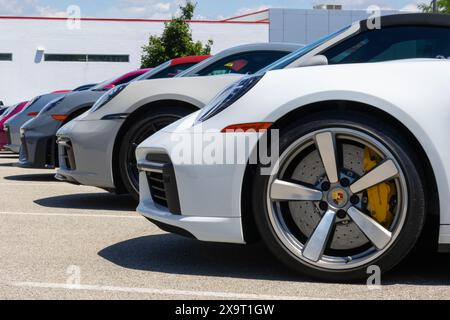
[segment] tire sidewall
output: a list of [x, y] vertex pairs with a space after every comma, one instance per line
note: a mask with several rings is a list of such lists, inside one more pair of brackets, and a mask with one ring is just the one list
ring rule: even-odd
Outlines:
[[120, 142], [118, 165], [118, 171], [125, 189], [135, 200], [139, 201], [139, 192], [136, 191], [129, 177], [126, 165], [127, 161], [127, 157], [132, 139], [142, 128], [149, 125], [153, 121], [159, 118], [175, 116], [181, 119], [194, 111], [187, 108], [174, 106], [176, 107], [171, 107], [157, 108], [150, 110], [141, 116], [141, 119], [131, 124], [127, 129]]
[[383, 273], [388, 271], [400, 262], [414, 246], [422, 230], [425, 217], [425, 201], [424, 190], [421, 177], [418, 170], [414, 163], [418, 163], [416, 151], [411, 149], [400, 133], [392, 127], [381, 124], [376, 118], [360, 113], [326, 113], [305, 118], [300, 122], [296, 122], [280, 131], [280, 154], [301, 137], [315, 131], [332, 127], [337, 127], [355, 129], [363, 132], [377, 139], [392, 153], [401, 167], [405, 177], [408, 196], [406, 217], [401, 232], [385, 253], [370, 263], [357, 268], [345, 270], [327, 270], [311, 265], [297, 257], [287, 249], [275, 233], [269, 218], [266, 198], [270, 176], [260, 176], [257, 169], [253, 186], [253, 204], [255, 221], [264, 241], [274, 255], [295, 271], [300, 272], [321, 280], [337, 282], [342, 281], [352, 281], [361, 280], [369, 277], [367, 271], [369, 266], [375, 265], [379, 267]]

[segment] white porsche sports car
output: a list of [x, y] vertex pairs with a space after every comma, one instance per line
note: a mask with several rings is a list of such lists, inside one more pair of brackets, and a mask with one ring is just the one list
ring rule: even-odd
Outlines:
[[153, 79], [136, 81], [116, 87], [103, 95], [95, 104], [89, 112], [62, 127], [57, 134], [59, 149], [59, 169], [56, 177], [60, 180], [77, 184], [95, 186], [118, 193], [130, 193], [138, 200], [138, 174], [135, 158], [135, 147], [154, 132], [179, 119], [201, 108], [225, 87], [246, 74], [252, 74], [302, 47], [300, 44], [278, 43], [257, 43], [255, 44], [243, 45], [225, 50], [195, 65], [171, 79]]
[[204, 107], [214, 96], [224, 88], [246, 74], [252, 74], [280, 58], [285, 57], [265, 69], [297, 68], [301, 66], [324, 63], [324, 59], [311, 59], [317, 55], [325, 56], [330, 64], [342, 64], [372, 62], [410, 58], [434, 58], [438, 56], [450, 57], [450, 20], [446, 15], [436, 14], [399, 14], [380, 18], [380, 29], [373, 28], [371, 19], [353, 24], [304, 47], [287, 56], [287, 52], [295, 51], [300, 45], [270, 43], [238, 47], [227, 50], [199, 64], [173, 79], [160, 79], [134, 82], [126, 86], [117, 87], [100, 98], [91, 111], [65, 126], [57, 133], [59, 146], [60, 162], [57, 178], [68, 182], [99, 187], [119, 193], [129, 192], [138, 200], [139, 196], [138, 171], [136, 167], [135, 150], [136, 146], [153, 133], [173, 122]]
[[[450, 86], [450, 60], [440, 58], [359, 64], [316, 66], [271, 71], [246, 77], [226, 89], [202, 110], [171, 125], [144, 141], [137, 149], [141, 197], [138, 211], [163, 229], [207, 241], [245, 244], [257, 233], [277, 257], [296, 270], [317, 278], [336, 281], [345, 281], [365, 278], [368, 266], [376, 265], [385, 273], [402, 260], [415, 244], [422, 230], [426, 216], [435, 214], [440, 216], [440, 250], [450, 250], [450, 209], [446, 202], [450, 195], [450, 135], [448, 131], [450, 98], [447, 91]], [[272, 150], [263, 159], [265, 149]]]

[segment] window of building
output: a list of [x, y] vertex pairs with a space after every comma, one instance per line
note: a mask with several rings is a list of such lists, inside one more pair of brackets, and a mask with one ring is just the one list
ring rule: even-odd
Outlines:
[[129, 56], [130, 55], [87, 55], [87, 58], [88, 62], [128, 62], [130, 61]]
[[50, 62], [129, 62], [130, 60], [129, 55], [112, 55], [82, 54], [45, 54], [45, 61]]
[[45, 54], [45, 61], [55, 62], [87, 62], [87, 55], [64, 54]]
[[13, 55], [10, 53], [0, 53], [0, 61], [12, 61]]

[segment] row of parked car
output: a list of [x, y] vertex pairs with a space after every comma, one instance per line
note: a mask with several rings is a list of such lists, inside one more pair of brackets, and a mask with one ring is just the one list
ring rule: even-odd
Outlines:
[[[384, 273], [395, 266], [412, 248], [420, 235], [427, 214], [440, 215], [441, 250], [450, 247], [450, 212], [444, 201], [450, 194], [450, 145], [447, 131], [449, 98], [446, 92], [450, 84], [450, 20], [447, 15], [425, 14], [406, 14], [381, 17], [381, 28], [373, 29], [368, 21], [361, 21], [307, 45], [270, 43], [245, 45], [229, 49], [210, 57], [203, 56], [175, 59], [153, 69], [134, 71], [115, 79], [65, 92], [50, 93], [12, 107], [4, 114], [1, 124], [7, 137], [2, 147], [21, 154], [18, 165], [27, 168], [57, 168], [57, 179], [70, 183], [99, 187], [114, 193], [128, 193], [140, 201], [138, 211], [164, 230], [207, 241], [243, 244], [262, 239], [278, 258], [297, 271], [322, 279], [343, 281], [365, 278], [368, 265], [378, 265]], [[192, 163], [174, 158], [181, 146], [191, 150], [188, 142], [174, 138], [178, 135], [197, 137], [211, 132], [232, 138], [255, 137], [247, 142], [250, 152], [243, 163]], [[262, 137], [275, 131], [279, 132], [279, 156], [266, 174], [262, 174], [268, 163], [250, 163], [251, 155], [261, 148]], [[221, 152], [228, 152], [230, 147], [225, 144]]]

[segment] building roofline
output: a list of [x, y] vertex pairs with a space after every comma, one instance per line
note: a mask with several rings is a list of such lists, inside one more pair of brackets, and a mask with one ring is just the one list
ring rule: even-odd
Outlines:
[[248, 17], [254, 15], [256, 15], [267, 12], [270, 10], [268, 9], [263, 9], [265, 10], [261, 10], [237, 16], [234, 16], [220, 21], [231, 21], [236, 20], [242, 18]]
[[[96, 22], [130, 22], [153, 23], [160, 23], [169, 22], [173, 20], [167, 19], [153, 19], [131, 18], [100, 18], [86, 17], [82, 17], [79, 21]], [[269, 21], [236, 21], [225, 19], [227, 20], [192, 20], [188, 23], [197, 24], [269, 24]], [[64, 17], [52, 17], [30, 16], [0, 16], [0, 20], [34, 20], [57, 21], [64, 21], [70, 18]]]

